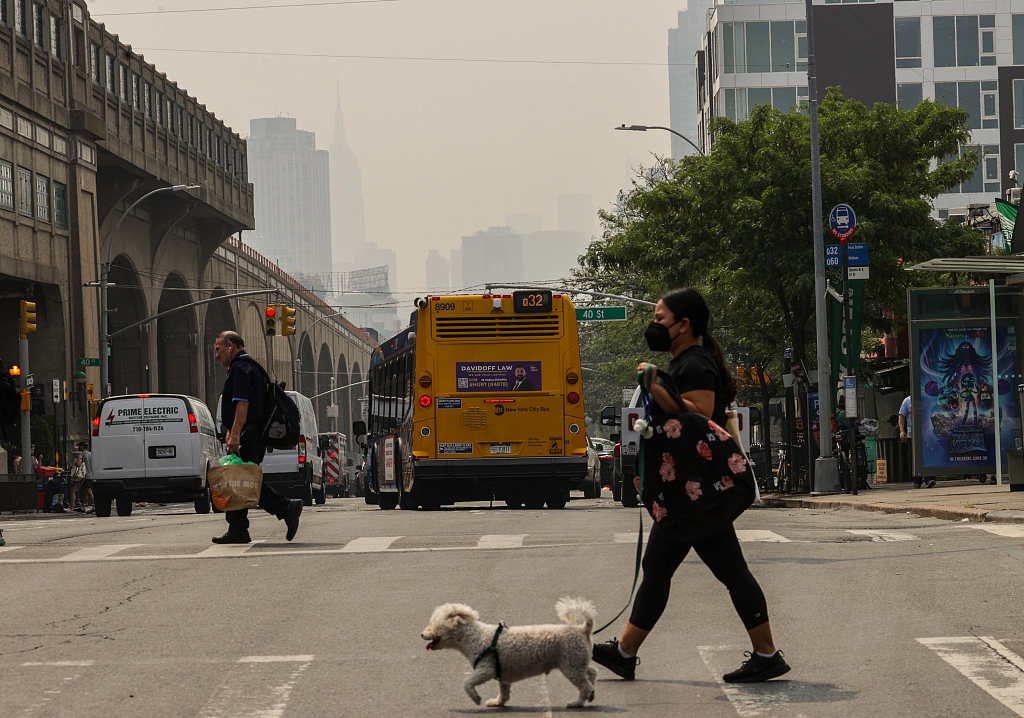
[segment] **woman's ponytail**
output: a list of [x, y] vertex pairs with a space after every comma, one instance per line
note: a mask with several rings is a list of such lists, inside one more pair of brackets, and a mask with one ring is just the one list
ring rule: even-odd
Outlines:
[[736, 378], [726, 365], [724, 354], [720, 345], [715, 338], [711, 335], [709, 331], [705, 331], [702, 335], [702, 343], [704, 348], [714, 360], [718, 368], [721, 380], [725, 388], [726, 400], [727, 404], [731, 403], [735, 400], [738, 390]]
[[703, 347], [716, 363], [721, 381], [725, 389], [727, 403], [733, 403], [737, 394], [737, 383], [736, 378], [726, 365], [724, 354], [720, 345], [709, 331], [710, 311], [704, 298], [697, 290], [688, 287], [670, 291], [661, 298], [677, 320], [684, 318], [689, 319], [695, 335], [701, 339]]

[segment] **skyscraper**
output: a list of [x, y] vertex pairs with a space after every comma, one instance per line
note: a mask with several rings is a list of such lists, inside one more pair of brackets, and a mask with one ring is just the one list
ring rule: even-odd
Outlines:
[[327, 151], [316, 150], [315, 133], [298, 130], [296, 119], [287, 117], [251, 119], [248, 144], [249, 176], [254, 185], [256, 227], [251, 242], [256, 250], [276, 262], [285, 270], [311, 274], [321, 273], [331, 265], [331, 215], [329, 199], [329, 163]]
[[361, 249], [365, 241], [364, 212], [364, 203], [361, 184], [361, 173], [357, 159], [348, 143], [345, 132], [339, 87], [336, 106], [334, 134], [330, 148], [331, 158], [330, 180], [331, 184], [332, 244], [334, 261], [339, 264], [334, 271], [340, 271], [351, 263], [354, 254]]
[[[714, 4], [714, 0], [686, 0], [686, 9], [678, 12], [678, 27], [668, 29], [669, 90], [670, 94], [670, 127], [697, 142], [697, 95], [694, 80], [695, 54], [701, 50], [703, 36], [706, 30], [706, 13]], [[671, 135], [671, 154], [674, 159], [695, 153], [695, 148], [678, 137]]]
[[448, 292], [451, 287], [451, 262], [435, 249], [430, 250], [426, 260], [426, 286], [429, 292]]

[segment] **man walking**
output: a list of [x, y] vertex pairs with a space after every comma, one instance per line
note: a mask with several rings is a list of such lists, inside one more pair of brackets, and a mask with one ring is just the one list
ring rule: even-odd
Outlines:
[[[912, 408], [911, 397], [908, 395], [904, 400], [900, 408], [898, 421], [901, 441], [908, 444], [911, 461], [913, 461], [912, 432]], [[914, 484], [914, 488], [918, 489], [923, 487], [923, 477], [915, 475], [913, 478]], [[934, 487], [936, 482], [934, 478], [929, 478], [927, 484], [928, 489]]]
[[[225, 446], [228, 453], [236, 453], [245, 462], [261, 464], [266, 450], [262, 440], [262, 433], [265, 421], [265, 399], [268, 387], [264, 374], [259, 365], [245, 352], [243, 337], [232, 331], [223, 331], [215, 341], [215, 354], [218, 361], [228, 372], [221, 398], [221, 411], [222, 423], [227, 430]], [[303, 505], [301, 499], [287, 499], [263, 481], [258, 502], [259, 507], [285, 521], [287, 527], [286, 540], [291, 541], [296, 534]], [[213, 538], [212, 542], [220, 544], [250, 543], [248, 509], [224, 512], [229, 528], [224, 535]]]

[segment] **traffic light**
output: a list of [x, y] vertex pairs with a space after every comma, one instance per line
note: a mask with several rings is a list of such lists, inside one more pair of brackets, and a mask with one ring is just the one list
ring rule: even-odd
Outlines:
[[276, 329], [277, 315], [277, 310], [279, 305], [268, 305], [266, 309], [265, 332], [265, 336], [275, 336], [277, 333]]
[[294, 317], [296, 310], [285, 305], [281, 305], [282, 336], [295, 335], [295, 319]]
[[27, 339], [27, 334], [31, 332], [36, 332], [36, 316], [35, 312], [36, 308], [36, 303], [21, 300], [21, 316], [20, 333], [22, 339]]

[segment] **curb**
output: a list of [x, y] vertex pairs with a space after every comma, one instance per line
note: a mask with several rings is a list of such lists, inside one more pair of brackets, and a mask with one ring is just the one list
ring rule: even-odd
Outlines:
[[861, 501], [853, 501], [809, 498], [805, 499], [764, 497], [763, 501], [766, 507], [785, 508], [817, 508], [821, 509], [852, 508], [865, 511], [885, 512], [890, 514], [910, 513], [930, 518], [953, 521], [986, 522], [1013, 523], [1024, 523], [1024, 513], [1015, 511], [989, 511], [978, 509], [959, 509], [934, 505], [909, 505], [905, 506]]

